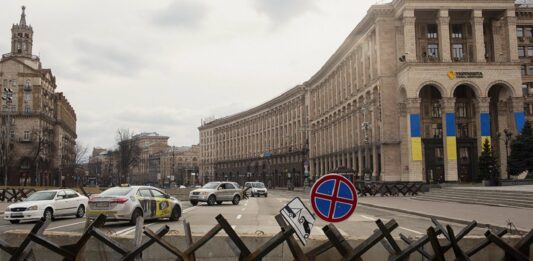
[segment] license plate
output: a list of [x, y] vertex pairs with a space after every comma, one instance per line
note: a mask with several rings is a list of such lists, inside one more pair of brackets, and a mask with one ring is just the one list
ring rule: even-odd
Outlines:
[[97, 202], [96, 205], [96, 207], [108, 207], [109, 205], [109, 203], [107, 202]]
[[11, 216], [12, 218], [19, 217], [23, 217], [23, 214], [21, 213], [12, 213]]

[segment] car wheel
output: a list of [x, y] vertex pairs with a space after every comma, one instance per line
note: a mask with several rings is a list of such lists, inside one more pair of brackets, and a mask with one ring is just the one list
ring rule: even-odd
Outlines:
[[141, 216], [142, 218], [142, 211], [139, 209], [135, 209], [132, 214], [129, 224], [131, 225], [135, 225], [137, 220], [137, 218]]
[[222, 201], [217, 201], [216, 203], [219, 205], [220, 205], [224, 202]]
[[84, 205], [80, 205], [78, 208], [77, 212], [76, 213], [76, 217], [78, 218], [82, 218], [85, 214], [85, 209]]
[[240, 196], [236, 195], [236, 197], [235, 195], [232, 201], [232, 202], [234, 205], [238, 205], [240, 201]]
[[20, 222], [20, 220], [10, 220], [10, 223], [13, 224], [19, 224]]
[[198, 202], [196, 201], [190, 201], [191, 205], [196, 206], [197, 206]]
[[215, 196], [213, 195], [209, 196], [209, 197], [207, 201], [208, 205], [211, 206], [215, 204], [216, 200]]
[[43, 217], [47, 220], [52, 220], [54, 219], [53, 214], [53, 210], [50, 208], [46, 208], [43, 214]]
[[266, 198], [268, 194], [265, 194], [265, 198]]
[[251, 194], [251, 197], [255, 197], [253, 191]]
[[176, 205], [173, 209], [170, 217], [170, 221], [178, 221], [181, 216], [181, 211], [180, 207]]

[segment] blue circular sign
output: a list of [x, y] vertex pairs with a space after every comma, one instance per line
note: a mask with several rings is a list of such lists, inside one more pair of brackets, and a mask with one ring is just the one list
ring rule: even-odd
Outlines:
[[357, 207], [357, 195], [355, 187], [351, 181], [341, 175], [333, 174], [329, 174], [319, 179], [313, 186], [311, 190], [311, 204], [314, 211], [320, 218], [328, 222], [340, 222], [350, 217]]

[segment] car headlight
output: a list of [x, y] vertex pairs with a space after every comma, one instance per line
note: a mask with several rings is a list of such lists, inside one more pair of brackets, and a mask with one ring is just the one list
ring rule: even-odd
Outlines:
[[200, 194], [205, 196], [209, 194], [209, 192], [203, 192]]
[[29, 207], [28, 206], [27, 210], [37, 210], [38, 208], [38, 206], [36, 205], [34, 205]]

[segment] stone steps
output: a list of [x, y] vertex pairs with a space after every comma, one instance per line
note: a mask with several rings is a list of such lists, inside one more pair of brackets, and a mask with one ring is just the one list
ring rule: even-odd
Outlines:
[[417, 200], [428, 201], [438, 201], [453, 202], [467, 204], [477, 204], [493, 206], [527, 208], [533, 208], [533, 193], [529, 192], [511, 191], [490, 190], [460, 189], [446, 188], [444, 189], [434, 189], [427, 193], [425, 193], [413, 198]]

